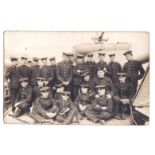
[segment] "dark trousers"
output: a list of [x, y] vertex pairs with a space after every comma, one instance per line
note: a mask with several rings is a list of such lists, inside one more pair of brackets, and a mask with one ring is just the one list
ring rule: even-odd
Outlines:
[[72, 92], [71, 90], [72, 97], [72, 101], [76, 101], [75, 100], [79, 92], [79, 90], [80, 86], [78, 85], [72, 85]]
[[10, 96], [12, 107], [12, 111], [16, 110], [15, 109], [15, 107], [14, 107], [17, 95], [18, 91], [18, 88], [10, 88]]

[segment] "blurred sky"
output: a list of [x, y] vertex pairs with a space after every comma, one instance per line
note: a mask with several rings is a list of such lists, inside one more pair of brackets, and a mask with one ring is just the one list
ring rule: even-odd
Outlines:
[[[50, 32], [43, 31], [45, 32], [33, 31], [6, 31], [4, 34], [4, 47], [5, 63], [9, 63], [9, 59], [11, 56], [15, 56], [19, 57], [21, 56], [36, 57], [34, 56], [41, 57], [51, 57], [55, 56], [58, 62], [62, 60], [62, 52], [72, 52], [75, 45], [82, 43], [93, 43], [93, 42], [92, 38], [99, 35], [101, 32]], [[104, 38], [109, 38], [108, 43], [125, 42], [127, 42], [131, 44], [131, 50], [133, 50], [135, 58], [139, 58], [144, 55], [148, 55], [149, 53], [149, 37], [148, 33], [136, 32], [105, 32], [103, 39]], [[112, 52], [117, 53], [116, 60], [120, 62], [123, 65], [126, 60], [125, 58], [122, 54], [126, 51], [109, 51]], [[97, 60], [97, 54], [93, 59]], [[108, 63], [108, 56], [106, 56], [106, 60]], [[108, 51], [107, 54], [109, 53]]]

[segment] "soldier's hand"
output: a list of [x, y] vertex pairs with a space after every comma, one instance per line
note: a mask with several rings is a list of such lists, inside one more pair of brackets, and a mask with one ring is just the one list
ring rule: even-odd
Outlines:
[[107, 107], [102, 107], [102, 111], [103, 110], [107, 109]]
[[111, 99], [113, 97], [109, 94], [107, 94], [107, 98]]
[[79, 73], [82, 71], [78, 70], [76, 71]]
[[97, 95], [95, 95], [95, 98], [99, 98], [100, 97], [97, 93]]

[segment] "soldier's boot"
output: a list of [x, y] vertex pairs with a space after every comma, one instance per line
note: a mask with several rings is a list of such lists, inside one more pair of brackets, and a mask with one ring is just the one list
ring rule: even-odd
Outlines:
[[103, 125], [105, 125], [106, 120], [105, 122], [105, 120], [100, 120], [97, 122]]
[[121, 110], [121, 117], [124, 121], [125, 120], [129, 117], [128, 116], [125, 112], [126, 110], [126, 105], [123, 105], [122, 103]]

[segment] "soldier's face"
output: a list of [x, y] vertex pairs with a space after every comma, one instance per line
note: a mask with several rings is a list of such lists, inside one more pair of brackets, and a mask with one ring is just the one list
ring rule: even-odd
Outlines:
[[66, 101], [67, 99], [68, 101], [69, 96], [68, 95], [64, 95], [63, 93], [62, 98], [62, 99]]
[[99, 78], [103, 78], [105, 74], [105, 72], [101, 70], [102, 71], [98, 71], [97, 74]]
[[98, 92], [98, 94], [102, 96], [103, 95], [105, 95], [105, 89], [99, 89]]
[[126, 57], [126, 58], [128, 61], [132, 60], [132, 55], [131, 54], [127, 54]]
[[93, 57], [87, 57], [87, 61], [92, 61], [93, 59]]
[[37, 83], [39, 87], [42, 87], [43, 85], [43, 81], [39, 80], [38, 79]]
[[54, 60], [53, 60], [49, 62], [51, 63], [49, 64], [53, 65], [57, 62]]
[[83, 63], [84, 60], [82, 59], [77, 59], [78, 64], [79, 63]]
[[109, 58], [112, 63], [113, 62], [115, 58], [114, 56], [110, 57]]
[[28, 84], [28, 82], [21, 82], [21, 86], [25, 88]]
[[37, 61], [33, 61], [33, 65], [38, 65], [38, 62]]
[[100, 56], [99, 59], [100, 61], [104, 61], [105, 57], [104, 56]]
[[88, 88], [86, 88], [82, 87], [81, 90], [83, 94], [86, 94], [88, 92]]
[[47, 92], [42, 92], [42, 98], [48, 98], [49, 93]]
[[60, 87], [62, 88], [57, 88], [57, 92], [63, 92], [64, 91], [64, 87]]
[[84, 76], [84, 80], [87, 81], [91, 80], [90, 79], [90, 75], [86, 75], [88, 76]]
[[23, 65], [27, 64], [27, 60], [25, 59], [21, 59], [21, 64]]
[[12, 65], [17, 66], [18, 65], [18, 61], [12, 61]]
[[68, 57], [65, 55], [63, 55], [63, 60], [65, 61], [69, 61]]
[[126, 79], [126, 77], [119, 77], [120, 82], [123, 82], [124, 83]]
[[42, 60], [42, 65], [47, 65], [47, 60]]

